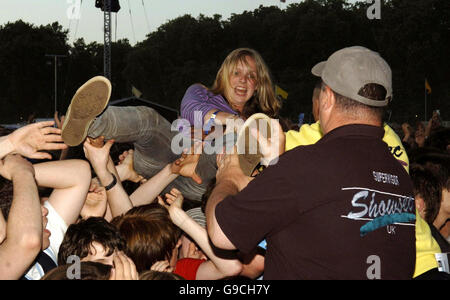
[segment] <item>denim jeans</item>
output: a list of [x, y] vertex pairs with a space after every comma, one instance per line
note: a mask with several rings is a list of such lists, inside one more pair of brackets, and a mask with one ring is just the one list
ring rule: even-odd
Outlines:
[[[172, 138], [180, 132], [171, 131], [171, 125], [168, 121], [152, 108], [144, 106], [124, 107], [109, 106], [91, 125], [88, 132], [88, 136], [95, 138], [102, 135], [107, 139], [113, 139], [119, 143], [133, 143], [134, 147], [134, 168], [137, 173], [143, 176], [147, 179], [155, 175], [168, 164], [176, 160], [180, 155], [172, 152], [171, 145]], [[181, 191], [185, 198], [195, 201], [200, 201], [210, 181], [215, 177], [217, 169], [215, 153], [209, 155], [202, 153], [199, 160], [196, 171], [198, 175], [202, 178], [202, 184], [197, 184], [190, 178], [179, 176], [170, 184], [166, 187], [163, 193], [167, 192], [174, 187]]]

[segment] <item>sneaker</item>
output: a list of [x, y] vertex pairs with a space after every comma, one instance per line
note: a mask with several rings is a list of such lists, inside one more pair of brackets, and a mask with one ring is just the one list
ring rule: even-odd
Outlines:
[[107, 105], [111, 94], [111, 84], [109, 80], [102, 76], [96, 76], [88, 81], [79, 88], [73, 97], [70, 105], [65, 116], [65, 120], [62, 127], [62, 133], [61, 135], [64, 143], [70, 146], [76, 146], [82, 143], [85, 139], [90, 125], [96, 117], [103, 112]]
[[270, 138], [271, 131], [270, 118], [266, 115], [262, 113], [258, 113], [249, 117], [244, 124], [239, 130], [236, 143], [238, 154], [240, 166], [243, 172], [247, 176], [253, 176], [256, 167], [260, 165], [261, 160], [263, 156], [257, 141], [250, 132], [250, 128], [257, 128], [262, 135], [266, 138]]

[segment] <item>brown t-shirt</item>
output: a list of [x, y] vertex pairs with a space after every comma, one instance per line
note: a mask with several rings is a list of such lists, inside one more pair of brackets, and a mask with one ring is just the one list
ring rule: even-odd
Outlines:
[[413, 275], [415, 259], [415, 207], [412, 184], [406, 171], [391, 154], [382, 139], [384, 133], [383, 128], [365, 125], [347, 125], [336, 129], [326, 135], [314, 145], [299, 147], [282, 155], [277, 164], [268, 168], [237, 195], [228, 197], [218, 204], [215, 212], [218, 223], [229, 240], [241, 251], [250, 252], [265, 238], [267, 242], [264, 279], [410, 279]]

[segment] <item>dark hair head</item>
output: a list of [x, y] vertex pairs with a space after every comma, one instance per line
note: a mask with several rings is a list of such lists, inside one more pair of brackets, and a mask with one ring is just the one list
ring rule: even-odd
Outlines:
[[149, 270], [154, 263], [158, 261], [170, 259], [180, 237], [181, 233], [180, 229], [172, 222], [168, 213], [167, 209], [157, 203], [153, 203], [146, 205], [132, 208], [124, 215], [115, 218], [111, 221], [117, 228], [126, 241], [127, 247], [126, 255], [132, 259], [136, 266], [137, 271], [141, 272], [145, 270]]
[[71, 224], [68, 228], [59, 249], [58, 258], [58, 264], [61, 265], [66, 264], [69, 256], [76, 255], [81, 259], [87, 257], [91, 251], [91, 246], [93, 242], [97, 242], [103, 246], [109, 257], [116, 250], [123, 251], [126, 247], [125, 241], [121, 236], [116, 227], [109, 223], [104, 219], [100, 217], [91, 217], [85, 220], [82, 220], [75, 224]]
[[139, 280], [185, 280], [183, 277], [177, 274], [169, 272], [163, 272], [150, 270], [144, 272], [139, 275]]
[[69, 268], [74, 266], [70, 264], [61, 265], [44, 275], [40, 280], [109, 280], [111, 272], [112, 266], [99, 263], [95, 262], [80, 262], [80, 275], [78, 279], [73, 273], [73, 276], [70, 276], [71, 272], [70, 272]]
[[6, 221], [8, 218], [13, 199], [13, 183], [10, 181], [0, 176], [0, 208], [3, 215]]
[[412, 164], [410, 168], [410, 174], [413, 184], [414, 195], [422, 198], [425, 204], [424, 218], [427, 223], [432, 224], [439, 213], [442, 193], [442, 189], [439, 183], [439, 180], [435, 174], [430, 170], [421, 165], [417, 164]]

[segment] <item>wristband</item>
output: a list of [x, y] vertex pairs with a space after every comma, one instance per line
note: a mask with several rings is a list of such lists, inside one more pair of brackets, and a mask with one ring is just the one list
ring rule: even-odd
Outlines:
[[217, 115], [217, 114], [221, 111], [217, 110], [210, 116], [210, 118], [207, 124], [205, 129], [205, 133], [206, 135], [210, 132], [212, 125], [213, 124], [215, 119]]
[[116, 176], [112, 173], [111, 174], [113, 177], [113, 181], [107, 186], [105, 186], [105, 190], [107, 191], [111, 189], [117, 184], [117, 180]]

